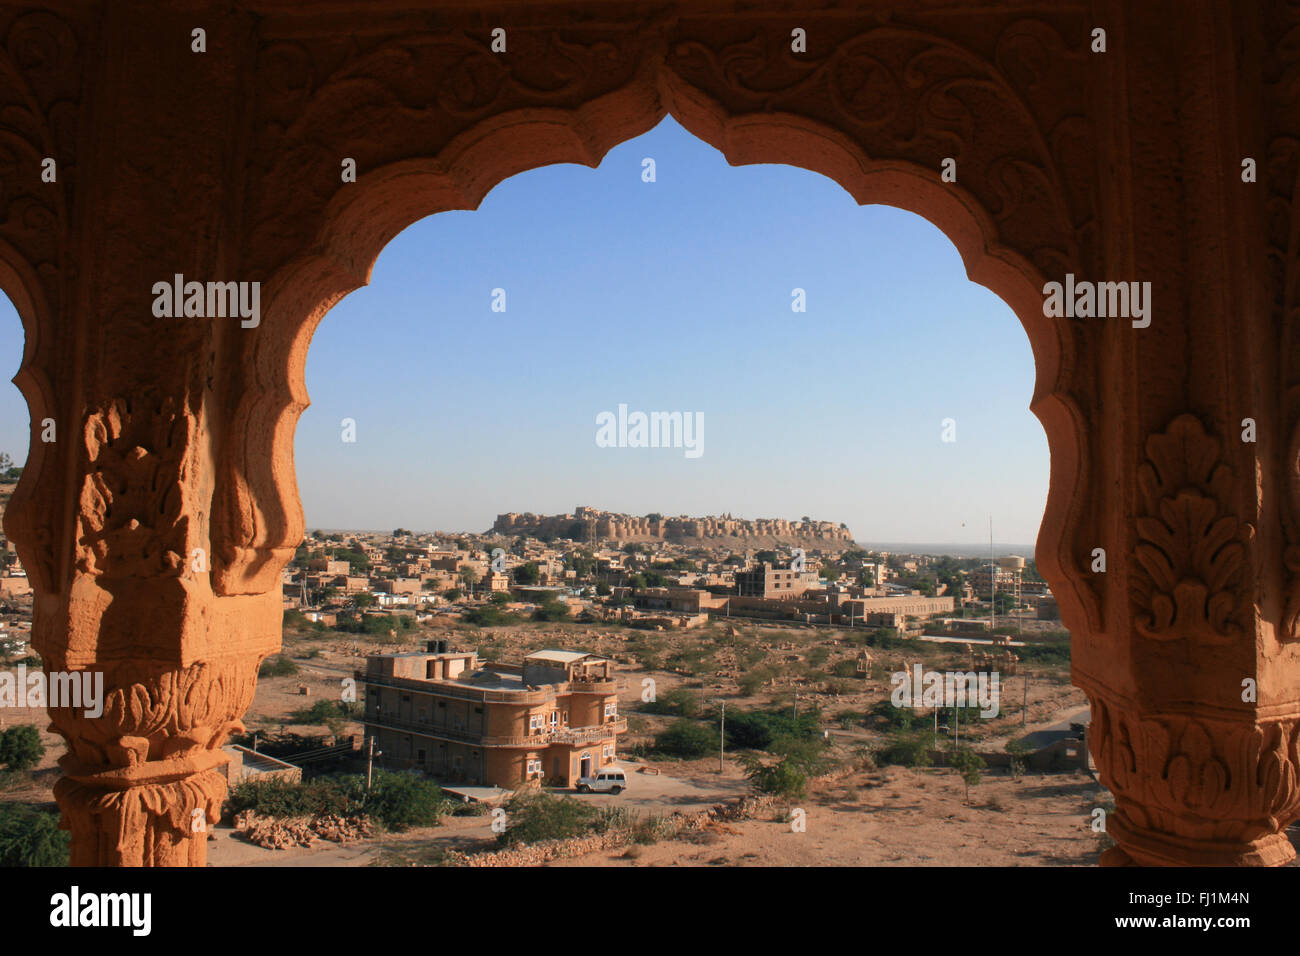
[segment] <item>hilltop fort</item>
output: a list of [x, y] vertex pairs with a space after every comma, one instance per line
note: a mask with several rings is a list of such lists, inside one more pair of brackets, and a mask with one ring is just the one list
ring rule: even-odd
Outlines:
[[828, 521], [771, 519], [738, 519], [728, 515], [703, 517], [648, 515], [640, 517], [580, 506], [570, 515], [537, 515], [530, 513], [507, 513], [498, 516], [492, 531], [499, 534], [572, 539], [578, 541], [609, 541], [634, 542], [668, 541], [685, 544], [709, 544], [742, 543], [749, 546], [795, 545], [804, 544], [826, 549], [847, 548], [853, 545], [853, 536], [845, 525]]

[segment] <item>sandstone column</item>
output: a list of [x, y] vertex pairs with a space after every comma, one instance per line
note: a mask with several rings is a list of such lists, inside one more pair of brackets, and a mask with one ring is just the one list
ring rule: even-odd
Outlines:
[[[28, 83], [33, 112], [31, 148], [12, 169], [8, 187], [53, 210], [40, 234], [52, 247], [19, 248], [31, 268], [9, 265], [29, 340], [19, 381], [32, 410], [32, 453], [5, 523], [35, 587], [33, 644], [48, 670], [103, 673], [104, 714], [90, 718], [83, 709], [50, 709], [51, 725], [68, 743], [55, 793], [71, 836], [75, 865], [203, 865], [207, 827], [216, 821], [225, 793], [222, 745], [251, 701], [259, 660], [280, 645], [280, 585], [230, 597], [213, 589], [222, 559], [210, 538], [210, 516], [217, 462], [228, 429], [227, 358], [256, 328], [241, 328], [241, 318], [161, 317], [155, 312], [156, 282], [238, 280], [237, 237], [232, 230], [232, 160], [237, 154], [241, 72], [232, 68], [241, 22], [152, 9], [136, 12], [113, 6], [70, 24], [45, 13], [2, 24], [12, 75]], [[207, 26], [207, 54], [191, 49], [194, 26]], [[3, 223], [17, 235], [34, 221], [29, 213]], [[57, 161], [57, 180], [41, 180], [44, 156]]]
[[[1294, 6], [1290, 24], [1266, 21], [1252, 8], [1202, 0], [1193, 3], [1105, 4], [1098, 17], [1111, 29], [1097, 100], [1098, 157], [1106, 162], [1102, 279], [1152, 282], [1150, 327], [1109, 319], [1100, 342], [1095, 430], [1094, 546], [1107, 552], [1106, 570], [1092, 575], [1106, 612], [1099, 627], [1072, 627], [1075, 679], [1092, 701], [1091, 748], [1102, 779], [1117, 801], [1107, 829], [1117, 844], [1102, 862], [1150, 865], [1279, 865], [1295, 855], [1283, 829], [1300, 814], [1300, 643], [1293, 612], [1296, 472], [1295, 399], [1280, 386], [1300, 377], [1295, 355], [1296, 152], [1270, 118], [1269, 43], [1298, 26]], [[1292, 87], [1284, 115], [1300, 118]]]

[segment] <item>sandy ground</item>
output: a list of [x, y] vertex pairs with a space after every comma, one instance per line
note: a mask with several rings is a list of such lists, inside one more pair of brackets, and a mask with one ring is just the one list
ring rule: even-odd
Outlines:
[[[1101, 790], [1086, 773], [1024, 776], [1018, 781], [1005, 774], [987, 774], [965, 799], [963, 784], [953, 771], [890, 768], [820, 784], [796, 807], [804, 812], [804, 830], [795, 829], [783, 808], [764, 818], [717, 826], [688, 840], [677, 840], [554, 861], [551, 866], [661, 866], [686, 865], [821, 866], [925, 866], [1094, 865], [1102, 845], [1088, 825]], [[392, 864], [388, 850], [409, 861], [440, 847], [471, 851], [493, 847], [490, 816], [447, 818], [441, 826], [382, 836], [344, 847], [324, 843], [313, 849], [267, 850], [247, 844], [228, 828], [218, 828], [209, 846], [210, 866], [359, 866]], [[688, 781], [674, 781], [674, 786], [694, 787]]]
[[[890, 768], [819, 785], [802, 802], [807, 828], [801, 833], [776, 818], [745, 821], [696, 836], [698, 842], [676, 841], [562, 861], [558, 865], [1086, 865], [1095, 861], [1100, 840], [1086, 828], [1099, 789], [1086, 774], [1027, 776], [1016, 782], [1004, 773], [987, 772], [966, 803], [960, 779], [952, 771]], [[622, 795], [584, 795], [577, 798], [599, 805], [623, 805], [643, 815], [700, 809], [748, 792], [740, 767], [728, 758], [725, 773], [718, 775], [716, 756], [693, 761], [636, 761], [625, 756], [636, 742], [647, 742], [674, 718], [638, 713], [647, 676], [653, 675], [660, 695], [682, 686], [705, 701], [721, 694], [739, 706], [790, 706], [794, 690], [800, 706], [819, 705], [833, 738], [847, 751], [879, 738], [879, 732], [838, 715], [861, 713], [890, 692], [889, 671], [919, 657], [934, 666], [958, 661], [956, 655], [931, 646], [876, 653], [872, 679], [843, 682], [852, 691], [838, 694], [815, 681], [781, 680], [748, 700], [740, 697], [731, 675], [696, 679], [664, 669], [646, 671], [629, 662], [621, 667], [620, 710], [633, 718], [635, 729], [620, 741], [621, 759], [629, 769], [658, 768], [661, 774], [633, 773], [633, 785]], [[212, 866], [359, 866], [431, 861], [441, 849], [480, 850], [496, 845], [489, 816], [447, 818], [438, 827], [381, 835], [346, 847], [322, 842], [312, 849], [266, 850], [247, 843], [228, 827], [215, 827], [208, 849]], [[364, 665], [364, 654], [401, 648], [363, 643], [336, 633], [286, 636], [285, 653], [299, 663], [298, 675], [261, 679], [245, 725], [261, 733], [325, 734], [327, 727], [295, 725], [289, 713], [321, 699], [339, 700], [342, 680]], [[579, 645], [618, 657], [634, 634], [620, 629], [527, 625], [484, 632], [477, 637], [511, 661], [534, 647]], [[1064, 668], [1037, 670], [1029, 685], [1027, 730], [1048, 727], [1077, 713], [1086, 698], [1066, 682]], [[4, 800], [49, 801], [63, 745], [40, 710], [0, 709], [0, 726], [31, 722], [41, 728], [48, 752], [29, 784], [0, 795]], [[999, 750], [1005, 738], [1020, 735], [1023, 676], [1006, 681], [1002, 716], [962, 730], [979, 740], [978, 749]], [[803, 653], [819, 645], [831, 646], [838, 657], [857, 653], [817, 631], [776, 635]], [[649, 636], [671, 647], [699, 642], [706, 636], [692, 632]], [[768, 659], [776, 659], [791, 649], [784, 644], [772, 646]], [[342, 732], [361, 736], [362, 725], [350, 722]]]
[[915, 770], [893, 767], [818, 786], [797, 808], [804, 810], [804, 831], [797, 831], [780, 811], [770, 818], [731, 823], [707, 832], [698, 844], [676, 841], [555, 861], [551, 866], [666, 865], [841, 866], [929, 866], [1094, 865], [1100, 850], [1099, 840], [1088, 828], [1089, 814], [1101, 790], [1086, 773], [1027, 776], [1016, 782], [1008, 776], [988, 775], [970, 792], [970, 804], [964, 803], [963, 784], [954, 772], [946, 770]]

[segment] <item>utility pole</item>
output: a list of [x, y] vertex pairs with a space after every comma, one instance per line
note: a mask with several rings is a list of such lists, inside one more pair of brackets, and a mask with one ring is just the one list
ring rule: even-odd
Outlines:
[[726, 699], [714, 699], [714, 702], [720, 704], [721, 710], [720, 737], [719, 762], [719, 774], [724, 774], [725, 734], [725, 717]]
[[1027, 693], [1029, 681], [1029, 673], [1026, 669], [1024, 676], [1024, 694], [1022, 706], [1022, 730], [1026, 728], [1027, 710]]
[[990, 634], [996, 629], [996, 572], [994, 562], [992, 519], [990, 514], [989, 519], [990, 551], [990, 557], [991, 621]]
[[373, 770], [374, 748], [375, 739], [372, 735], [369, 739], [369, 747], [367, 773], [367, 793], [371, 789]]

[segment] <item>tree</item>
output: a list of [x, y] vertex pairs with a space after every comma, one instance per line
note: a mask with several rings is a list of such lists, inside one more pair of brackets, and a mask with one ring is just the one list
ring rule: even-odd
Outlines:
[[980, 771], [985, 765], [985, 760], [967, 746], [962, 746], [953, 751], [948, 762], [960, 775], [965, 786], [965, 801], [969, 803], [969, 787], [978, 784], [981, 778]]
[[517, 584], [526, 585], [535, 585], [540, 579], [540, 572], [539, 565], [534, 561], [530, 561], [517, 567], [514, 571], [514, 579]]
[[542, 621], [555, 622], [568, 620], [570, 616], [568, 606], [552, 598], [547, 598], [536, 610], [533, 616], [535, 620]]
[[356, 607], [361, 608], [370, 607], [376, 604], [377, 598], [372, 594], [364, 592], [355, 595], [353, 601]]
[[65, 867], [69, 861], [69, 832], [58, 829], [59, 814], [20, 804], [0, 804], [0, 867]]
[[657, 752], [687, 759], [697, 758], [717, 750], [719, 745], [717, 732], [705, 725], [689, 719], [678, 719], [655, 737], [654, 747]]
[[38, 763], [45, 754], [45, 747], [41, 741], [39, 731], [35, 725], [19, 725], [0, 732], [0, 763], [12, 770], [21, 771], [30, 769]]
[[473, 595], [474, 587], [480, 579], [479, 573], [473, 567], [466, 565], [459, 569], [458, 575], [470, 590]]

